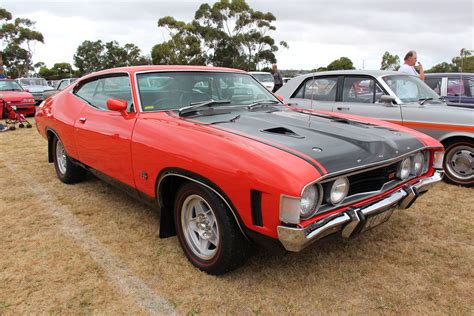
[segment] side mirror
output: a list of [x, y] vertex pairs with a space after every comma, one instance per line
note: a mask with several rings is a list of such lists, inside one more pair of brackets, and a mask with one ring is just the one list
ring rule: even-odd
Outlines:
[[387, 104], [388, 105], [392, 104], [395, 100], [395, 97], [388, 95], [383, 95], [380, 97], [380, 101]]
[[274, 95], [279, 101], [284, 102], [284, 98], [281, 96], [277, 94], [274, 94]]
[[107, 108], [112, 111], [117, 111], [123, 114], [125, 113], [126, 115], [126, 110], [128, 105], [127, 101], [118, 99], [107, 99]]
[[24, 92], [29, 92], [27, 93], [31, 92], [27, 89], [24, 89]]

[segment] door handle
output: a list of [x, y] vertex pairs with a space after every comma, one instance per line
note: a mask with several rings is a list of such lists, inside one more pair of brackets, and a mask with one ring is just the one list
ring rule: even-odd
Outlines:
[[79, 118], [79, 121], [83, 123], [84, 123], [88, 120], [86, 119], [88, 118], [83, 117]]
[[337, 110], [341, 111], [346, 110], [350, 110], [350, 108], [348, 107], [337, 107]]

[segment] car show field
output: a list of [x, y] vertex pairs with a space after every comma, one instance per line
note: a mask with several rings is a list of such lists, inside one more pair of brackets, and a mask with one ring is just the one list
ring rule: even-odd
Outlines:
[[0, 257], [0, 314], [58, 313], [133, 314], [328, 314], [447, 314], [466, 315], [474, 313], [472, 294], [474, 290], [474, 189], [440, 183], [422, 197], [409, 209], [395, 212], [390, 221], [353, 239], [344, 240], [334, 237], [319, 242], [298, 253], [277, 254], [266, 252], [251, 257], [246, 265], [223, 276], [211, 276], [193, 267], [183, 254], [176, 237], [159, 239], [159, 213], [90, 175], [86, 181], [73, 185], [65, 185], [57, 179], [53, 164], [47, 163], [47, 143], [33, 127], [0, 134]]

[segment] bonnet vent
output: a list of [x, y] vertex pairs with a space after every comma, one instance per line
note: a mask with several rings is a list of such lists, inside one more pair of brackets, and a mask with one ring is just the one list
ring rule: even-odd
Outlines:
[[293, 137], [296, 138], [304, 138], [304, 136], [302, 136], [287, 128], [283, 127], [273, 127], [275, 128], [264, 129], [266, 130], [261, 130], [261, 132], [275, 134]]

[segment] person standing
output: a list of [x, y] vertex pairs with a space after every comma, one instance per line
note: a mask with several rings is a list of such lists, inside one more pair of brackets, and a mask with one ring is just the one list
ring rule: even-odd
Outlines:
[[412, 75], [418, 76], [421, 80], [424, 80], [424, 71], [422, 65], [418, 61], [418, 65], [417, 62], [417, 54], [415, 51], [411, 50], [405, 55], [404, 59], [404, 63], [399, 69], [400, 72], [406, 73]]
[[280, 72], [278, 71], [277, 66], [276, 64], [272, 64], [272, 71], [274, 82], [274, 87], [272, 91], [272, 92], [276, 92], [277, 90], [283, 86], [283, 80]]

